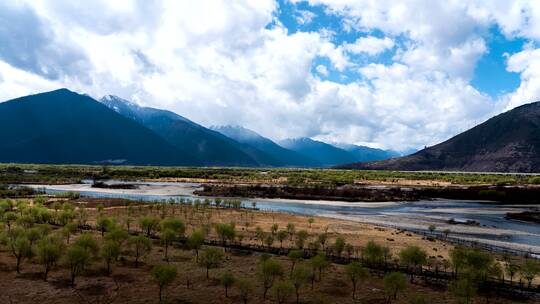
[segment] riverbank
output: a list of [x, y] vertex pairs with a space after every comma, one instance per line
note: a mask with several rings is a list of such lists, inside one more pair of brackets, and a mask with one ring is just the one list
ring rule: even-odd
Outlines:
[[410, 201], [427, 200], [437, 198], [467, 200], [476, 200], [502, 202], [509, 204], [540, 204], [540, 187], [536, 186], [412, 186], [408, 187], [388, 185], [351, 185], [334, 188], [322, 187], [302, 187], [280, 186], [264, 184], [256, 185], [202, 184], [202, 190], [196, 190], [195, 194], [204, 196], [227, 197], [270, 198], [337, 201], [360, 202]]
[[100, 188], [92, 187], [92, 183], [64, 184], [53, 185], [45, 184], [29, 184], [24, 186], [39, 191], [47, 191], [51, 190], [57, 193], [68, 192], [76, 192], [83, 195], [88, 193], [109, 194], [121, 196], [126, 195], [133, 199], [138, 196], [152, 196], [157, 198], [160, 197], [185, 196], [193, 195], [193, 193], [199, 186], [199, 184], [183, 183], [178, 183], [158, 182], [154, 183], [140, 182], [131, 182], [129, 183], [138, 186], [132, 189], [112, 188]]
[[[385, 225], [368, 223], [345, 217], [341, 218], [322, 216], [309, 216], [279, 212], [275, 212], [245, 208], [246, 209], [204, 207], [197, 207], [193, 205], [172, 205], [166, 204], [163, 209], [156, 207], [152, 203], [136, 202], [126, 205], [127, 201], [123, 200], [108, 201], [106, 208], [100, 213], [96, 207], [106, 201], [102, 199], [86, 198], [80, 198], [70, 202], [77, 206], [86, 205], [89, 217], [88, 224], [95, 226], [97, 216], [108, 216], [117, 219], [118, 223], [125, 223], [127, 218], [129, 205], [134, 206], [134, 217], [138, 214], [149, 214], [155, 216], [160, 216], [164, 209], [170, 215], [174, 215], [186, 221], [186, 235], [190, 235], [193, 231], [189, 227], [196, 227], [206, 222], [210, 222], [214, 225], [220, 223], [225, 224], [234, 223], [237, 231], [238, 242], [245, 245], [268, 246], [267, 240], [261, 240], [256, 233], [259, 228], [269, 234], [273, 226], [277, 228], [272, 243], [271, 247], [297, 248], [296, 238], [286, 237], [281, 244], [277, 238], [277, 231], [286, 230], [288, 225], [293, 225], [295, 233], [302, 230], [308, 232], [304, 247], [311, 248], [313, 243], [317, 243], [320, 235], [325, 234], [327, 239], [325, 246], [332, 249], [337, 238], [341, 238], [353, 248], [352, 252], [343, 252], [344, 257], [348, 255], [359, 257], [361, 248], [365, 248], [368, 242], [372, 241], [389, 249], [388, 262], [397, 262], [400, 251], [409, 246], [416, 246], [427, 252], [427, 257], [435, 260], [441, 269], [443, 264], [450, 261], [449, 253], [458, 243], [468, 247], [472, 246], [489, 250], [499, 262], [503, 263], [503, 251], [491, 250], [489, 246], [479, 246], [475, 244], [478, 240], [471, 237], [455, 238], [454, 234], [443, 238], [441, 228], [437, 227], [438, 231], [431, 233], [396, 228]], [[521, 261], [530, 248], [517, 244], [513, 244], [509, 253], [523, 252], [510, 258], [517, 261]], [[211, 228], [207, 239], [219, 242], [220, 238]], [[483, 230], [487, 232], [488, 228], [482, 227], [462, 227], [478, 233]], [[489, 243], [494, 248], [500, 245], [509, 245], [495, 240]], [[136, 230], [136, 220], [131, 228]], [[534, 283], [540, 283], [539, 277]]]
[[528, 222], [539, 224], [540, 224], [540, 211], [536, 210], [537, 211], [527, 211], [516, 213], [507, 213], [506, 218], [514, 220], [518, 220]]
[[[427, 232], [429, 226], [436, 226], [439, 233], [448, 230], [451, 238], [464, 239], [480, 243], [494, 245], [514, 250], [540, 252], [540, 226], [519, 221], [510, 220], [505, 218], [506, 213], [528, 211], [536, 205], [509, 205], [492, 203], [488, 204], [480, 201], [442, 200], [435, 200], [404, 202], [347, 202], [343, 201], [249, 198], [235, 197], [234, 200], [241, 200], [243, 205], [250, 208], [255, 204], [257, 208], [264, 211], [279, 212], [308, 216], [323, 216], [329, 218], [345, 220], [392, 228]], [[208, 199], [212, 201], [214, 197], [199, 197], [194, 195], [194, 191], [201, 189], [199, 184], [192, 184], [168, 182], [151, 183], [147, 182], [138, 182], [138, 189], [129, 190], [123, 189], [109, 189], [91, 188], [91, 183], [68, 185], [31, 185], [52, 194], [72, 191], [80, 193], [82, 197], [125, 199], [140, 201], [173, 201], [177, 202], [182, 199], [192, 203], [198, 200]], [[473, 226], [465, 224], [469, 221], [479, 224]]]
[[104, 180], [108, 179], [127, 180], [168, 181], [181, 182], [267, 184], [298, 186], [304, 187], [308, 186], [339, 187], [345, 185], [370, 184], [383, 184], [403, 186], [440, 186], [473, 185], [523, 185], [540, 184], [540, 177], [534, 174], [513, 174], [461, 172], [415, 172], [321, 169], [277, 168], [235, 168], [213, 167], [204, 168], [135, 166], [112, 166], [66, 165], [21, 164], [0, 164], [0, 184], [64, 184], [77, 183], [85, 179]]
[[[425, 250], [431, 255], [447, 259], [449, 250], [454, 247], [441, 240], [427, 240], [425, 236], [404, 232], [398, 229], [383, 227], [372, 224], [320, 216], [306, 216], [281, 212], [274, 212], [261, 210], [243, 209], [218, 209], [210, 208], [216, 212], [212, 219], [212, 223], [226, 223], [235, 222], [237, 228], [243, 235], [243, 242], [249, 244], [261, 244], [261, 241], [257, 239], [256, 234], [257, 226], [264, 231], [271, 231], [273, 225], [277, 225], [278, 230], [286, 229], [288, 224], [294, 225], [296, 231], [305, 230], [310, 236], [306, 242], [306, 248], [310, 241], [314, 241], [317, 235], [326, 232], [329, 246], [333, 243], [336, 237], [340, 236], [344, 238], [346, 242], [358, 248], [363, 247], [371, 240], [390, 248], [395, 256], [402, 249], [410, 245], [416, 245]], [[119, 222], [124, 222], [127, 208], [125, 200], [109, 201], [105, 214], [117, 218]], [[84, 205], [91, 208], [104, 201], [103, 199], [81, 198], [72, 202], [77, 205]], [[94, 224], [97, 214], [95, 210], [89, 209], [89, 224]], [[295, 241], [287, 237], [283, 242], [283, 247], [295, 247]], [[132, 202], [149, 209], [153, 205], [139, 202]], [[281, 245], [276, 238], [275, 246]], [[217, 241], [217, 235], [210, 234]], [[311, 224], [309, 218], [314, 219]], [[192, 222], [199, 222], [196, 218]], [[190, 235], [190, 230], [185, 233]]]
[[[185, 224], [187, 236], [207, 225], [214, 227], [221, 223], [235, 223], [236, 238], [226, 241], [234, 245], [224, 249], [215, 228], [209, 229], [199, 259], [209, 247], [215, 249], [226, 257], [210, 270], [207, 278], [205, 268], [199, 265], [194, 251], [178, 242], [174, 242], [164, 249], [161, 232], [157, 231], [151, 232], [153, 248], [139, 260], [138, 266], [134, 263], [135, 255], [133, 249], [126, 245], [120, 253], [120, 258], [112, 263], [112, 274], [107, 274], [107, 267], [102, 258], [94, 257], [85, 266], [85, 270], [77, 275], [75, 287], [70, 287], [70, 268], [62, 260], [49, 271], [47, 281], [42, 280], [43, 267], [36, 258], [23, 261], [20, 275], [15, 272], [16, 261], [9, 250], [0, 247], [0, 303], [54, 303], [63, 304], [79, 302], [90, 303], [157, 303], [158, 287], [151, 274], [154, 265], [169, 265], [178, 270], [178, 275], [164, 291], [165, 303], [242, 303], [237, 287], [229, 288], [227, 296], [219, 281], [223, 274], [227, 273], [250, 282], [249, 303], [274, 303], [276, 296], [270, 291], [264, 300], [263, 285], [260, 278], [261, 253], [268, 251], [281, 251], [279, 247], [296, 248], [299, 232], [303, 230], [308, 232], [304, 247], [311, 251], [312, 243], [320, 243], [320, 235], [326, 233], [327, 238], [320, 251], [328, 250], [335, 257], [334, 245], [339, 236], [354, 247], [352, 252], [344, 251], [341, 255], [346, 264], [349, 254], [352, 259], [358, 259], [362, 248], [371, 240], [390, 250], [384, 257], [386, 266], [399, 268], [399, 251], [411, 245], [419, 246], [427, 252], [429, 259], [422, 272], [402, 290], [394, 303], [409, 303], [420, 294], [426, 300], [434, 303], [449, 304], [455, 301], [454, 296], [445, 287], [448, 281], [438, 279], [444, 274], [449, 278], [448, 251], [453, 247], [445, 242], [403, 231], [341, 220], [302, 216], [257, 210], [204, 206], [134, 202], [88, 198], [75, 199], [62, 199], [66, 204], [74, 205], [76, 213], [83, 209], [87, 217], [84, 233], [90, 233], [100, 248], [110, 241], [112, 232], [105, 231], [103, 236], [96, 224], [97, 218], [112, 218], [117, 225], [133, 234], [142, 234], [143, 230], [138, 225], [141, 218], [178, 218]], [[312, 282], [304, 282], [299, 294], [301, 303], [387, 303], [383, 275], [390, 269], [385, 266], [383, 271], [375, 265], [359, 285], [356, 299], [351, 298], [352, 287], [343, 263], [327, 263], [321, 276]], [[510, 293], [502, 294], [490, 292], [490, 303], [539, 303], [534, 299], [516, 298]], [[295, 226], [295, 236], [285, 238], [282, 245], [275, 238], [270, 245], [267, 240], [272, 234], [272, 226], [277, 225], [278, 231], [286, 229], [288, 224]], [[291, 260], [283, 254], [276, 254], [270, 256], [285, 273], [284, 278], [291, 270]], [[82, 234], [79, 230], [73, 234], [67, 248], [74, 246]], [[265, 243], [262, 247], [256, 229], [261, 228], [265, 235]], [[60, 226], [52, 225], [51, 235], [60, 234]], [[311, 265], [312, 261], [300, 259], [295, 265]], [[44, 202], [52, 211], [55, 200]], [[520, 257], [509, 257], [517, 263], [524, 263]], [[498, 263], [502, 263], [502, 255], [494, 255]], [[440, 275], [430, 279], [427, 273]], [[109, 203], [103, 208], [99, 205], [105, 201]], [[480, 292], [477, 301], [486, 294]], [[164, 252], [169, 256], [164, 261]]]

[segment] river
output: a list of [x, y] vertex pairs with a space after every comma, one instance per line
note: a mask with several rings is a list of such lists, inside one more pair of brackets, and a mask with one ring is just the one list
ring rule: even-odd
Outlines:
[[[474, 241], [498, 247], [531, 252], [540, 255], [540, 225], [513, 220], [509, 220], [504, 217], [507, 212], [520, 212], [540, 207], [540, 205], [507, 205], [481, 201], [437, 200], [406, 202], [386, 202], [380, 203], [360, 202], [321, 201], [278, 199], [264, 199], [240, 198], [246, 207], [251, 207], [254, 201], [259, 209], [292, 213], [304, 215], [322, 216], [394, 227], [416, 231], [427, 231], [429, 225], [436, 225], [436, 232], [442, 233], [446, 228], [450, 231], [449, 236], [455, 239]], [[201, 197], [192, 194], [196, 189], [200, 188], [200, 184], [192, 183], [146, 182], [131, 182], [111, 181], [111, 183], [134, 183], [138, 185], [137, 189], [117, 189], [91, 188], [91, 181], [84, 181], [80, 184], [62, 185], [29, 185], [50, 194], [71, 191], [78, 192], [84, 197], [111, 198], [122, 198], [147, 201], [179, 200], [181, 198], [194, 200]], [[453, 219], [459, 224], [450, 224], [449, 219]], [[466, 225], [467, 221], [477, 223], [477, 225]]]

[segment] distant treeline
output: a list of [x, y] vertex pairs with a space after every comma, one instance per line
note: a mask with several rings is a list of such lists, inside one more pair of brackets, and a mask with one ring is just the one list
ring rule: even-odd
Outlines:
[[540, 184], [540, 177], [536, 176], [511, 174], [507, 175], [497, 174], [484, 174], [424, 172], [371, 171], [324, 169], [298, 169], [276, 168], [269, 169], [255, 168], [236, 168], [202, 167], [197, 168], [183, 167], [127, 166], [52, 165], [12, 164], [0, 164], [0, 183], [4, 184], [23, 183], [75, 183], [85, 179], [94, 179], [98, 180], [111, 179], [201, 179], [214, 180], [222, 182], [250, 182], [289, 185], [290, 186], [317, 187], [333, 188], [345, 185], [363, 183], [369, 181], [376, 181], [388, 183], [394, 183], [404, 180], [436, 181], [462, 185], [509, 185]]
[[206, 184], [201, 191], [195, 191], [198, 195], [233, 197], [253, 197], [317, 200], [364, 201], [378, 202], [385, 201], [412, 201], [424, 199], [434, 199], [439, 198], [450, 199], [491, 201], [526, 204], [536, 204], [540, 202], [540, 188], [536, 187], [483, 186], [465, 187], [399, 187], [371, 188], [362, 186], [333, 188], [313, 187], [270, 186], [260, 185], [214, 185]]
[[517, 220], [529, 222], [536, 223], [540, 224], [540, 211], [523, 211], [525, 212], [513, 213], [507, 213], [506, 218], [514, 220]]
[[338, 188], [308, 187], [295, 187], [285, 186], [281, 187], [271, 186], [255, 185], [251, 186], [247, 185], [236, 185], [232, 186], [224, 185], [204, 185], [203, 189], [194, 193], [199, 195], [231, 197], [250, 197], [255, 198], [259, 197], [268, 198], [298, 199], [311, 200], [332, 200], [349, 201], [353, 202], [358, 201], [369, 201], [373, 202], [401, 200], [402, 201], [411, 201], [421, 199], [418, 193], [411, 191], [404, 192], [398, 188], [380, 189], [356, 188]]
[[0, 184], [0, 198], [12, 198], [27, 197], [32, 195], [36, 193], [33, 189], [26, 187], [13, 187], [8, 185], [4, 185]]

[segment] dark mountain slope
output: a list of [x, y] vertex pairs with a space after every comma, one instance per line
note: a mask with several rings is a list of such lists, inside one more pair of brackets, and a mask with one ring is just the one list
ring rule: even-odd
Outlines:
[[100, 101], [104, 104], [118, 113], [124, 116], [134, 120], [152, 130], [177, 148], [185, 149], [198, 156], [202, 160], [205, 165], [238, 166], [274, 166], [280, 164], [279, 161], [252, 147], [237, 142], [232, 139], [225, 136], [220, 133], [206, 128], [170, 111], [146, 107], [141, 107], [131, 102], [115, 96], [105, 96]]
[[422, 150], [409, 156], [384, 161], [359, 164], [353, 164], [342, 166], [343, 168], [397, 170], [438, 170], [461, 171], [502, 172], [540, 172], [540, 101], [522, 106], [496, 116], [481, 124], [442, 143]]
[[238, 126], [220, 126], [218, 127], [212, 127], [212, 129], [221, 133], [228, 137], [233, 139], [239, 142], [253, 147], [263, 152], [280, 161], [283, 166], [306, 167], [318, 166], [319, 164], [315, 161], [305, 156], [293, 151], [284, 148], [267, 138], [251, 130]]
[[0, 162], [67, 163], [116, 163], [146, 165], [200, 165], [197, 157], [183, 150], [175, 148], [150, 130], [118, 114], [90, 97], [72, 92], [66, 89], [53, 91], [24, 97], [0, 103]]
[[289, 139], [279, 142], [283, 147], [296, 152], [316, 161], [323, 167], [334, 166], [340, 164], [349, 163], [357, 161], [353, 155], [344, 150], [326, 143], [310, 139], [311, 138], [300, 138], [296, 139]]

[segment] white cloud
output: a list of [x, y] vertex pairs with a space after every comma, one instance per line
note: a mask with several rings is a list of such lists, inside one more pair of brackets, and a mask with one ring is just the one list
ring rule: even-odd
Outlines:
[[326, 66], [322, 65], [318, 65], [316, 68], [316, 71], [323, 76], [328, 76], [328, 68], [327, 70]]
[[536, 49], [529, 45], [524, 50], [513, 55], [508, 58], [508, 65], [507, 67], [508, 71], [513, 72], [520, 73], [521, 83], [517, 90], [505, 96], [506, 101], [503, 105], [505, 110], [527, 103], [536, 101], [540, 101], [540, 49]]
[[66, 75], [77, 78], [80, 82], [89, 80], [82, 72], [89, 68], [85, 50], [77, 45], [71, 44], [69, 40], [61, 39], [51, 26], [47, 20], [42, 20], [29, 5], [19, 2], [0, 2], [0, 59], [15, 67], [29, 71], [48, 79], [58, 79]]
[[387, 37], [382, 38], [378, 38], [373, 36], [364, 37], [358, 38], [355, 42], [350, 44], [346, 44], [344, 48], [349, 52], [356, 54], [365, 53], [371, 56], [374, 56], [394, 47], [394, 43], [393, 40]]
[[14, 98], [56, 89], [60, 87], [60, 83], [45, 79], [38, 75], [15, 68], [8, 64], [0, 60], [0, 101], [3, 101]]
[[[12, 4], [0, 3], [0, 20], [11, 20], [7, 26], [0, 21], [0, 99], [6, 99], [63, 86], [98, 97], [107, 94], [114, 94], [147, 105], [170, 109], [205, 125], [240, 124], [276, 139], [299, 136], [310, 136], [328, 140], [371, 144], [387, 148], [404, 149], [430, 145], [449, 137], [512, 105], [536, 99], [540, 92], [540, 54], [533, 44], [521, 52], [508, 56], [508, 70], [522, 74], [519, 90], [494, 101], [468, 84], [478, 59], [488, 52], [485, 39], [490, 27], [498, 25], [509, 38], [517, 36], [538, 40], [540, 36], [538, 3], [527, 1], [478, 1], [470, 4], [460, 1], [381, 1], [311, 0], [312, 4], [326, 4], [328, 9], [342, 18], [343, 31], [369, 33], [352, 43], [336, 44], [336, 28], [321, 28], [316, 32], [289, 32], [278, 22], [269, 27], [276, 17], [277, 3], [270, 0], [221, 1], [217, 0], [185, 1], [78, 1], [41, 0]], [[322, 56], [331, 64], [315, 66], [315, 71], [322, 76], [328, 75], [328, 68], [343, 72], [357, 71], [362, 77], [344, 85], [312, 75], [315, 61]], [[391, 64], [354, 62], [352, 54], [377, 55], [387, 50], [395, 51]], [[300, 11], [301, 22], [310, 22], [314, 16]], [[373, 31], [382, 32], [384, 38], [373, 37]]]
[[302, 25], [311, 23], [312, 21], [316, 16], [316, 14], [310, 11], [304, 10], [299, 10], [297, 11], [298, 15], [296, 18], [297, 23]]

